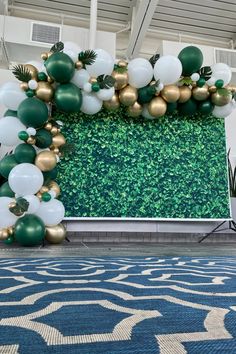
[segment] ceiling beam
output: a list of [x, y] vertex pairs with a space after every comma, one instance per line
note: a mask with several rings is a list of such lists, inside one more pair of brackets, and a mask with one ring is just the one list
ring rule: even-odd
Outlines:
[[140, 0], [138, 8], [134, 8], [135, 13], [134, 18], [132, 22], [132, 29], [126, 53], [127, 58], [132, 58], [137, 56], [141, 48], [143, 41], [148, 29], [155, 11], [159, 0]]

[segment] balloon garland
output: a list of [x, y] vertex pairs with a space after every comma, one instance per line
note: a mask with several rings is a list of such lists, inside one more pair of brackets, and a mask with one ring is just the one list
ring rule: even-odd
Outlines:
[[3, 85], [0, 91], [0, 100], [8, 108], [0, 122], [0, 143], [10, 147], [14, 147], [14, 151], [0, 160], [0, 239], [9, 244], [15, 241], [24, 246], [33, 246], [41, 243], [44, 239], [53, 244], [62, 242], [66, 236], [66, 230], [62, 222], [65, 212], [62, 202], [57, 199], [60, 194], [60, 188], [56, 182], [57, 167], [66, 145], [66, 139], [60, 131], [62, 123], [52, 118], [52, 107], [67, 113], [81, 111], [92, 116], [103, 108], [114, 111], [121, 105], [125, 106], [130, 117], [142, 116], [147, 119], [155, 119], [175, 110], [181, 115], [193, 116], [197, 111], [204, 115], [213, 114], [216, 118], [227, 117], [235, 107], [236, 87], [229, 85], [231, 78], [231, 70], [226, 64], [222, 63], [202, 67], [203, 55], [199, 48], [192, 46], [185, 47], [177, 57], [169, 55], [163, 56], [155, 55], [149, 60], [141, 58], [132, 59], [129, 63], [123, 60], [115, 62], [110, 54], [101, 49], [82, 51], [74, 42], [58, 43], [54, 45], [49, 52], [41, 55], [42, 62], [31, 62], [13, 67], [13, 73], [20, 82], [9, 82]]

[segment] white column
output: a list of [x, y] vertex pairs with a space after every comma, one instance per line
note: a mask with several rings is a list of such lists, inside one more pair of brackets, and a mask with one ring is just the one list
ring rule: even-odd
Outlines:
[[98, 1], [96, 0], [91, 0], [90, 13], [90, 23], [89, 40], [89, 49], [95, 49], [96, 40], [97, 22], [97, 5]]

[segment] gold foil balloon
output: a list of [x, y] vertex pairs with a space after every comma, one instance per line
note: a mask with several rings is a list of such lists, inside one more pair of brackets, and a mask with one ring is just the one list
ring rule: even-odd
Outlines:
[[52, 124], [53, 123], [47, 122], [44, 127], [46, 130], [51, 131], [52, 127], [53, 127]]
[[4, 240], [8, 238], [9, 234], [8, 230], [6, 229], [1, 229], [0, 232], [0, 240]]
[[119, 60], [117, 64], [118, 64], [118, 66], [122, 68], [127, 67], [128, 63], [124, 60]]
[[231, 101], [232, 97], [231, 93], [226, 89], [221, 89], [219, 94], [219, 91], [216, 92], [211, 95], [211, 99], [212, 103], [216, 105], [217, 106], [223, 106], [227, 104]]
[[75, 62], [75, 67], [78, 71], [79, 70], [83, 68], [83, 63], [82, 62], [78, 60], [79, 61]]
[[115, 90], [120, 90], [127, 86], [128, 84], [128, 73], [126, 72], [120, 73], [116, 71], [113, 71], [112, 74], [112, 76], [116, 81], [114, 86]]
[[51, 151], [42, 151], [37, 155], [35, 160], [35, 164], [40, 170], [44, 172], [52, 170], [56, 165], [57, 163], [57, 159], [55, 154]]
[[48, 53], [47, 52], [43, 52], [41, 55], [41, 59], [44, 60], [46, 60], [48, 57]]
[[59, 130], [56, 126], [53, 126], [51, 129], [51, 134], [54, 136], [58, 134]]
[[57, 224], [59, 225], [51, 226], [47, 226], [46, 229], [46, 233], [45, 238], [49, 243], [54, 244], [59, 244], [64, 241], [64, 240], [66, 236], [66, 229], [64, 225], [62, 224]]
[[103, 102], [103, 106], [108, 110], [112, 110], [111, 111], [118, 109], [120, 107], [120, 103], [119, 98], [117, 93], [115, 93], [110, 100], [106, 101]]
[[52, 141], [52, 145], [55, 147], [59, 147], [65, 145], [66, 143], [65, 137], [60, 133], [58, 134], [54, 136], [53, 135]]
[[233, 93], [236, 92], [236, 85], [227, 85], [225, 88], [229, 91]]
[[31, 145], [35, 145], [36, 141], [36, 139], [32, 136], [30, 136], [27, 140], [26, 142]]
[[179, 87], [178, 87], [175, 85], [166, 85], [161, 92], [161, 96], [165, 99], [165, 101], [169, 103], [173, 103], [177, 101], [178, 100], [180, 96], [180, 92]]
[[163, 116], [166, 112], [167, 108], [167, 104], [163, 98], [161, 97], [156, 97], [151, 100], [151, 101], [148, 105], [148, 112], [154, 117], [159, 117]]
[[210, 86], [208, 89], [209, 92], [211, 93], [215, 93], [217, 90], [216, 86]]
[[50, 83], [42, 81], [40, 81], [39, 83], [38, 81], [38, 86], [36, 90], [36, 94], [37, 98], [38, 98], [46, 102], [50, 102], [52, 99], [54, 94], [54, 90]]
[[184, 103], [188, 101], [191, 97], [192, 93], [191, 89], [187, 86], [181, 86], [179, 87], [180, 95], [178, 102], [180, 103]]
[[20, 86], [23, 91], [27, 91], [29, 87], [28, 88], [28, 83], [26, 82], [22, 82], [20, 85]]
[[37, 68], [30, 64], [24, 64], [24, 67], [27, 68], [31, 75], [32, 79], [33, 79], [37, 80], [37, 76], [38, 72]]
[[120, 102], [125, 106], [131, 106], [137, 101], [138, 95], [137, 89], [133, 87], [128, 85], [120, 91], [119, 96]]
[[133, 117], [137, 117], [141, 115], [143, 107], [137, 102], [136, 101], [133, 105], [128, 107], [127, 110], [129, 116]]
[[53, 190], [56, 194], [56, 198], [57, 197], [59, 196], [61, 191], [60, 192], [60, 188], [58, 184], [54, 181], [50, 181], [50, 183], [48, 185], [49, 190]]
[[207, 84], [202, 87], [197, 87], [193, 88], [192, 93], [193, 98], [198, 101], [202, 101], [206, 100], [209, 96], [210, 95]]

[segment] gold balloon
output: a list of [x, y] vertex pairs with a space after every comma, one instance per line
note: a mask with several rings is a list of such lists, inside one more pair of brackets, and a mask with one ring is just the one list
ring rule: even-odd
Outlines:
[[27, 140], [26, 142], [31, 145], [35, 145], [36, 141], [36, 139], [34, 137], [30, 136]]
[[119, 98], [117, 93], [115, 93], [110, 100], [106, 101], [103, 102], [104, 109], [105, 107], [106, 109], [111, 111], [116, 110], [120, 107], [120, 103]]
[[137, 89], [133, 87], [128, 85], [119, 92], [119, 98], [121, 103], [125, 106], [131, 106], [137, 101], [138, 95]]
[[52, 123], [48, 122], [47, 122], [44, 127], [46, 130], [51, 131], [52, 127]]
[[41, 54], [41, 59], [43, 60], [47, 60], [48, 56], [48, 54], [49, 53], [45, 52]]
[[58, 184], [54, 181], [50, 181], [50, 183], [48, 185], [49, 190], [53, 190], [56, 194], [56, 198], [57, 197], [59, 196], [61, 191], [60, 192], [60, 188]]
[[141, 105], [137, 102], [136, 101], [133, 105], [128, 107], [127, 110], [129, 116], [133, 117], [137, 117], [141, 115], [142, 111], [142, 105]]
[[53, 136], [57, 135], [59, 131], [59, 129], [55, 126], [54, 126], [51, 128], [51, 132]]
[[163, 98], [161, 97], [156, 97], [152, 99], [148, 105], [148, 110], [151, 116], [152, 115], [154, 117], [159, 117], [163, 116], [166, 112], [167, 108], [167, 104]]
[[179, 99], [180, 95], [180, 92], [179, 87], [178, 87], [175, 85], [166, 85], [161, 92], [161, 96], [169, 103], [171, 103], [175, 102]]
[[36, 94], [37, 98], [38, 98], [46, 102], [48, 102], [52, 100], [54, 94], [54, 90], [50, 83], [48, 82], [40, 81], [39, 83], [38, 81], [38, 86], [36, 90]]
[[188, 101], [191, 97], [192, 93], [191, 89], [187, 86], [181, 86], [179, 87], [180, 95], [178, 102], [180, 103], [184, 103]]
[[217, 90], [216, 86], [210, 86], [208, 89], [209, 92], [211, 93], [215, 93]]
[[37, 193], [36, 194], [36, 195], [39, 199], [41, 202], [42, 196], [43, 195], [39, 192]]
[[14, 208], [16, 206], [16, 202], [14, 201], [13, 201], [9, 203], [8, 208], [11, 209], [9, 208]]
[[94, 84], [92, 83], [97, 83], [97, 78], [95, 77], [90, 77], [89, 82], [89, 83]]
[[236, 92], [236, 86], [234, 85], [228, 85], [224, 87], [229, 91], [233, 93]]
[[118, 64], [118, 66], [123, 68], [126, 67], [127, 67], [128, 63], [124, 60], [119, 60], [117, 64]]
[[14, 233], [14, 228], [12, 227], [8, 227], [7, 230], [8, 231], [8, 235], [13, 235]]
[[52, 83], [54, 83], [54, 81], [49, 75], [47, 78], [47, 82]]
[[44, 172], [52, 170], [56, 165], [57, 163], [57, 159], [55, 154], [51, 151], [42, 151], [37, 155], [35, 160], [35, 164], [40, 170]]
[[195, 100], [199, 101], [203, 101], [207, 99], [208, 98], [210, 94], [208, 88], [207, 84], [202, 87], [197, 87], [193, 88], [192, 93], [193, 96]]
[[118, 71], [113, 71], [111, 75], [112, 75], [112, 76], [116, 81], [114, 85], [115, 90], [120, 90], [127, 86], [128, 84], [128, 73], [126, 72], [122, 73], [116, 72]]
[[216, 92], [211, 95], [211, 99], [212, 103], [216, 105], [217, 106], [223, 106], [227, 104], [231, 101], [232, 97], [231, 93], [228, 90], [224, 89], [220, 89], [224, 91], [222, 93]]
[[49, 190], [50, 189], [46, 186], [42, 186], [39, 192], [42, 194], [48, 192]]
[[0, 240], [6, 240], [8, 238], [9, 234], [8, 230], [6, 229], [1, 229], [0, 232]]
[[21, 89], [25, 91], [27, 91], [29, 87], [28, 88], [28, 83], [26, 82], [22, 82], [20, 85]]
[[78, 70], [79, 70], [83, 68], [83, 63], [82, 62], [78, 60], [75, 64], [75, 68]]
[[52, 141], [52, 145], [55, 147], [59, 147], [65, 145], [66, 143], [65, 137], [60, 133], [61, 134], [58, 134], [54, 136], [53, 135]]
[[59, 244], [64, 241], [64, 240], [66, 236], [66, 229], [64, 225], [62, 224], [57, 224], [59, 225], [51, 226], [47, 226], [46, 229], [46, 233], [45, 238], [49, 243], [54, 244]]
[[24, 67], [27, 68], [31, 75], [32, 79], [33, 79], [37, 80], [37, 76], [38, 72], [37, 68], [30, 64], [24, 64]]

